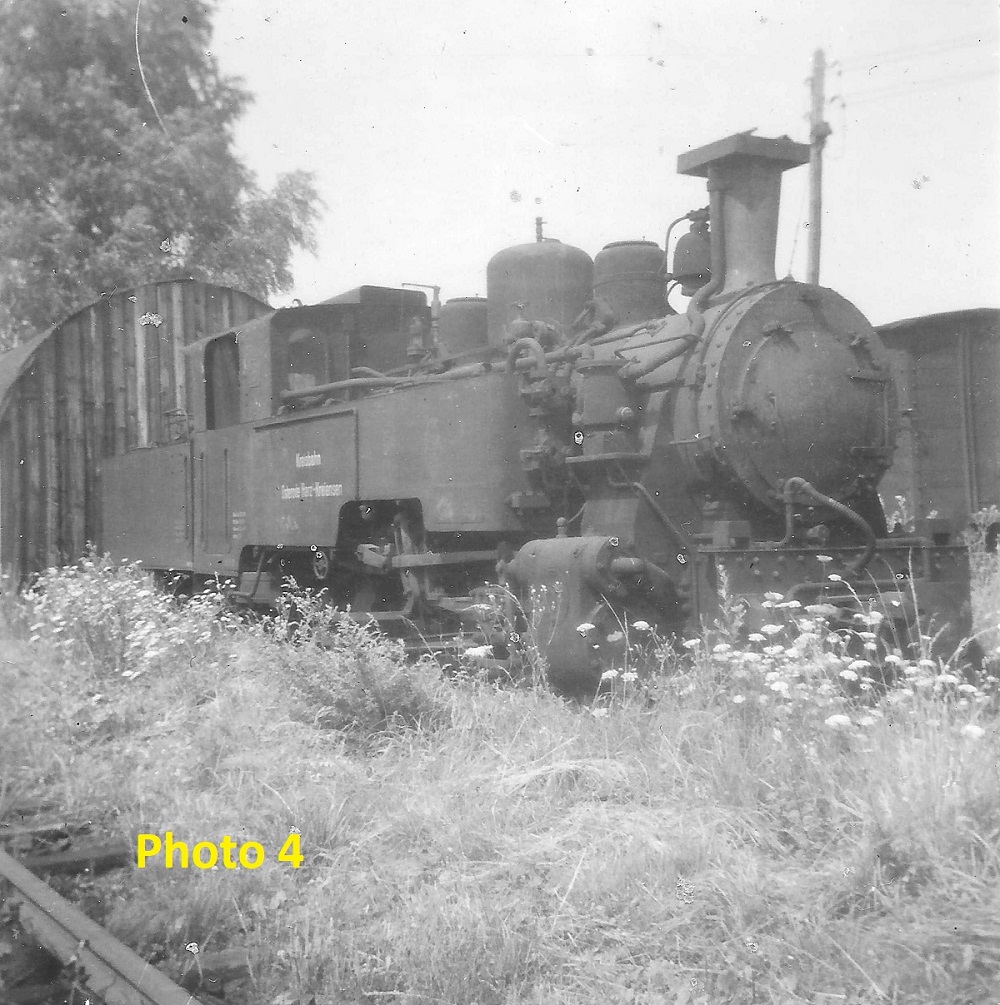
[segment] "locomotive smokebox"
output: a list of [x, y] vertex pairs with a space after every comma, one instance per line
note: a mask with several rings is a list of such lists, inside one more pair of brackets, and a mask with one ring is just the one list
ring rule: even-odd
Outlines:
[[765, 138], [743, 132], [681, 155], [678, 159], [678, 174], [707, 177], [712, 201], [712, 240], [722, 240], [721, 254], [725, 280], [721, 293], [729, 293], [776, 280], [774, 266], [782, 172], [809, 162], [809, 147], [786, 138]]

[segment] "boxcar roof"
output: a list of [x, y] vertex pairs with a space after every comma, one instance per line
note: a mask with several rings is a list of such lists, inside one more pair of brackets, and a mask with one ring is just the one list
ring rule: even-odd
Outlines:
[[402, 299], [410, 299], [420, 306], [426, 305], [426, 295], [419, 290], [391, 288], [371, 285], [364, 285], [320, 302], [324, 304], [339, 304], [395, 303]]
[[943, 325], [952, 326], [958, 324], [996, 322], [1000, 317], [1000, 308], [970, 308], [921, 316], [900, 320], [877, 326], [877, 331], [881, 334], [905, 334], [922, 329]]

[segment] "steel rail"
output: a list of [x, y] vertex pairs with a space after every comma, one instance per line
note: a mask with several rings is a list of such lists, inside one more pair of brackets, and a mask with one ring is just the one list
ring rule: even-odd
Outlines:
[[107, 1005], [200, 1005], [197, 999], [180, 987], [68, 902], [45, 883], [4, 851], [0, 850], [0, 880], [11, 884], [15, 893], [10, 899], [19, 905], [21, 923], [30, 930], [42, 945], [65, 965], [75, 965], [84, 972], [83, 983]]

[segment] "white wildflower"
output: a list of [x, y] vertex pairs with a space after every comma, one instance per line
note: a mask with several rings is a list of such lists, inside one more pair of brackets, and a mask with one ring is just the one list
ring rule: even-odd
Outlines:
[[852, 724], [851, 720], [847, 715], [841, 714], [833, 714], [825, 720], [825, 724], [828, 728], [839, 731], [845, 730], [850, 728]]
[[603, 672], [601, 676], [601, 680], [609, 680], [617, 678], [619, 675], [619, 671], [615, 669], [610, 669]]
[[682, 643], [683, 647], [689, 649], [694, 649], [698, 647], [701, 643], [700, 639], [695, 638], [687, 640]]
[[775, 645], [773, 646], [768, 646], [763, 649], [763, 653], [769, 656], [775, 656], [784, 653], [785, 647], [781, 645]]
[[741, 704], [745, 702], [745, 696], [741, 694], [733, 695], [732, 701], [736, 704]]
[[776, 609], [795, 609], [803, 607], [800, 602], [795, 600], [781, 602], [775, 605]]
[[844, 679], [850, 681], [856, 681], [859, 679], [857, 673], [849, 669], [844, 669], [839, 672], [839, 676]]
[[591, 715], [596, 718], [602, 718], [607, 717], [608, 713], [608, 708], [595, 708], [591, 710]]
[[781, 601], [784, 599], [784, 595], [780, 593], [774, 592], [765, 592], [765, 599], [772, 602]]
[[838, 614], [838, 608], [833, 605], [827, 604], [813, 604], [806, 606], [805, 610], [812, 615], [823, 617], [831, 617]]
[[594, 624], [587, 622], [585, 622], [577, 626], [576, 630], [583, 636], [585, 636], [596, 628]]
[[902, 658], [897, 654], [888, 654], [883, 657], [883, 662], [888, 664], [899, 665], [903, 662]]
[[783, 695], [787, 693], [789, 689], [788, 681], [778, 680], [771, 683], [769, 686], [771, 690], [783, 694]]
[[968, 723], [960, 731], [962, 736], [967, 739], [975, 741], [981, 739], [985, 734], [985, 729], [973, 723]]
[[937, 663], [933, 660], [924, 658], [918, 661], [918, 666], [933, 669], [937, 667]]
[[761, 627], [761, 632], [767, 635], [774, 635], [782, 631], [782, 626], [773, 624], [768, 624]]
[[726, 653], [731, 651], [732, 647], [729, 643], [719, 643], [714, 646], [712, 652], [718, 654]]
[[652, 630], [650, 626], [646, 621], [640, 620], [633, 622], [631, 627], [635, 630], [644, 632]]
[[483, 645], [481, 646], [468, 648], [464, 651], [464, 655], [473, 659], [479, 659], [486, 658], [492, 651], [492, 646], [488, 645]]
[[839, 575], [835, 574], [829, 574], [827, 577], [828, 580], [835, 582], [843, 582], [843, 578]]
[[751, 633], [748, 637], [749, 641], [758, 643], [766, 641], [766, 639], [764, 635], [760, 633]]
[[832, 556], [826, 555], [817, 555], [816, 557], [819, 562], [825, 564], [832, 562], [834, 560]]
[[638, 677], [638, 673], [631, 671], [621, 673], [621, 678], [623, 682], [630, 682], [635, 681]]
[[936, 682], [940, 684], [959, 684], [959, 678], [953, 674], [947, 673], [936, 676]]
[[624, 637], [623, 633], [619, 631], [615, 631], [607, 636], [607, 643], [616, 643], [622, 641]]
[[858, 659], [853, 661], [849, 665], [849, 669], [853, 671], [868, 670], [872, 665], [870, 661]]

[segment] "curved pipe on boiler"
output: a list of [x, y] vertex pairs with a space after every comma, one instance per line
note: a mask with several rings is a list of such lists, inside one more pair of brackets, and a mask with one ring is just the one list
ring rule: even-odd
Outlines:
[[[786, 504], [789, 508], [785, 513], [790, 513], [791, 497], [796, 492], [803, 492], [818, 502], [845, 517], [858, 526], [864, 532], [866, 543], [864, 552], [848, 569], [853, 574], [859, 574], [864, 570], [875, 553], [877, 546], [877, 539], [871, 526], [861, 515], [842, 503], [820, 492], [808, 481], [799, 477], [792, 477], [785, 483], [784, 492]], [[790, 539], [788, 532], [785, 539]]]
[[540, 343], [536, 339], [525, 337], [515, 341], [508, 352], [507, 363], [507, 370], [511, 373], [516, 372], [516, 365], [520, 355], [527, 355], [531, 357], [536, 372], [541, 378], [548, 375], [545, 352]]
[[710, 197], [710, 230], [711, 278], [709, 282], [698, 290], [689, 302], [686, 313], [691, 325], [691, 336], [696, 342], [703, 336], [706, 324], [704, 314], [708, 300], [724, 285], [726, 266], [724, 240], [724, 207], [723, 202], [724, 186], [717, 180], [714, 166], [709, 166], [708, 185]]

